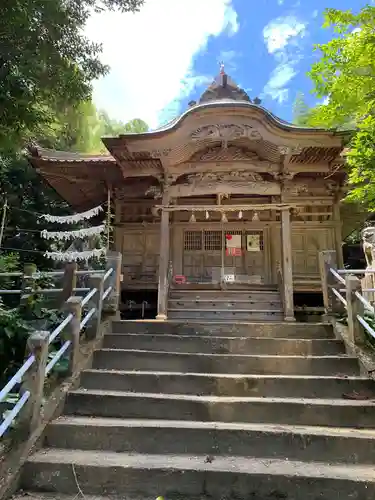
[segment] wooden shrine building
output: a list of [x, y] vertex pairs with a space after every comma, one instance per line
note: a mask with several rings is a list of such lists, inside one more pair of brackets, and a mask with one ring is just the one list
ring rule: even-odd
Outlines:
[[277, 118], [239, 88], [223, 70], [203, 94], [198, 102], [193, 102], [182, 115], [167, 125], [151, 132], [102, 138], [109, 154], [100, 156], [85, 155], [31, 148], [30, 162], [59, 194], [77, 211], [83, 211], [106, 201], [109, 189], [115, 212], [115, 249], [123, 253], [123, 289], [157, 293], [157, 318], [264, 319], [294, 319], [293, 293], [320, 292], [318, 252], [325, 249], [336, 249], [342, 266], [340, 204], [345, 176], [342, 166], [343, 135], [335, 131], [297, 127]]

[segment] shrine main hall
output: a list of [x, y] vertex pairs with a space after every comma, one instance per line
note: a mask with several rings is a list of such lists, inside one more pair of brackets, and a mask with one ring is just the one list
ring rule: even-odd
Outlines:
[[144, 133], [102, 138], [109, 154], [88, 155], [32, 148], [29, 159], [32, 165], [75, 211], [84, 211], [107, 201], [109, 192], [114, 214], [114, 249], [122, 253], [123, 277], [123, 292], [127, 297], [138, 296], [141, 304], [155, 302], [155, 316], [159, 319], [246, 321], [294, 321], [294, 299], [297, 293], [321, 293], [318, 253], [324, 249], [337, 250], [338, 264], [342, 268], [342, 245], [340, 205], [345, 179], [342, 156], [344, 135], [337, 131], [295, 126], [278, 118], [261, 106], [260, 99], [251, 99], [222, 69], [197, 102], [192, 102], [183, 114], [163, 127]]

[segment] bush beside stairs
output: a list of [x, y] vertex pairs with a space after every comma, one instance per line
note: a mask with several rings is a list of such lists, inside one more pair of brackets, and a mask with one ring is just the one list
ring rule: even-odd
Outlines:
[[330, 324], [253, 323], [241, 324], [114, 321], [111, 333], [104, 337], [103, 347], [95, 352], [92, 367], [82, 373], [80, 387], [68, 394], [63, 414], [47, 427], [42, 448], [29, 457], [22, 471], [20, 498], [37, 499], [146, 498], [183, 499], [192, 498], [264, 500], [374, 500], [375, 494], [375, 383], [361, 376], [357, 359], [347, 356], [343, 342], [335, 339]]

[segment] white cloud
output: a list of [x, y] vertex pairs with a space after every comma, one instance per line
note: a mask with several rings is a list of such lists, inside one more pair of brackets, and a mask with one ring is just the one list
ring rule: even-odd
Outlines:
[[285, 87], [297, 73], [291, 64], [286, 64], [277, 66], [273, 71], [266, 85], [263, 90], [264, 94], [269, 95], [272, 99], [276, 100], [281, 103], [287, 100], [288, 96], [288, 89]]
[[102, 61], [110, 66], [110, 73], [98, 81], [94, 83], [94, 100], [97, 106], [108, 111], [111, 117], [125, 121], [135, 118], [142, 118], [152, 127], [158, 125], [161, 111], [171, 103], [172, 108], [178, 106], [178, 100], [189, 95], [196, 86], [211, 81], [213, 75], [197, 75], [192, 71], [194, 56], [204, 49], [210, 36], [217, 36], [225, 32], [229, 37], [239, 30], [237, 15], [231, 4], [232, 0], [146, 0], [146, 3], [137, 14], [110, 12], [95, 14], [89, 19], [85, 32], [90, 39], [103, 44]]
[[290, 39], [297, 37], [304, 37], [306, 30], [306, 25], [293, 16], [287, 16], [274, 19], [263, 28], [263, 36], [269, 53], [273, 54], [277, 51], [285, 48], [288, 43], [290, 43]]
[[298, 45], [300, 38], [304, 37], [306, 33], [306, 25], [293, 16], [287, 16], [274, 19], [263, 28], [263, 37], [269, 53], [272, 54], [277, 62], [277, 65], [272, 72], [268, 81], [263, 90], [264, 95], [269, 96], [273, 99], [281, 103], [288, 99], [288, 90], [287, 85], [297, 73], [295, 66], [301, 58], [301, 56], [298, 50]]

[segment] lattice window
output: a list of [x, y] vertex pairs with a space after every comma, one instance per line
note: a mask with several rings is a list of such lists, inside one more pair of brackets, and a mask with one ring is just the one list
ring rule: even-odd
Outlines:
[[223, 248], [222, 247], [223, 236], [221, 231], [204, 231], [204, 249], [208, 251], [219, 251]]
[[203, 245], [202, 244], [202, 232], [200, 231], [186, 231], [184, 234], [184, 250], [189, 251], [198, 251], [202, 250]]

